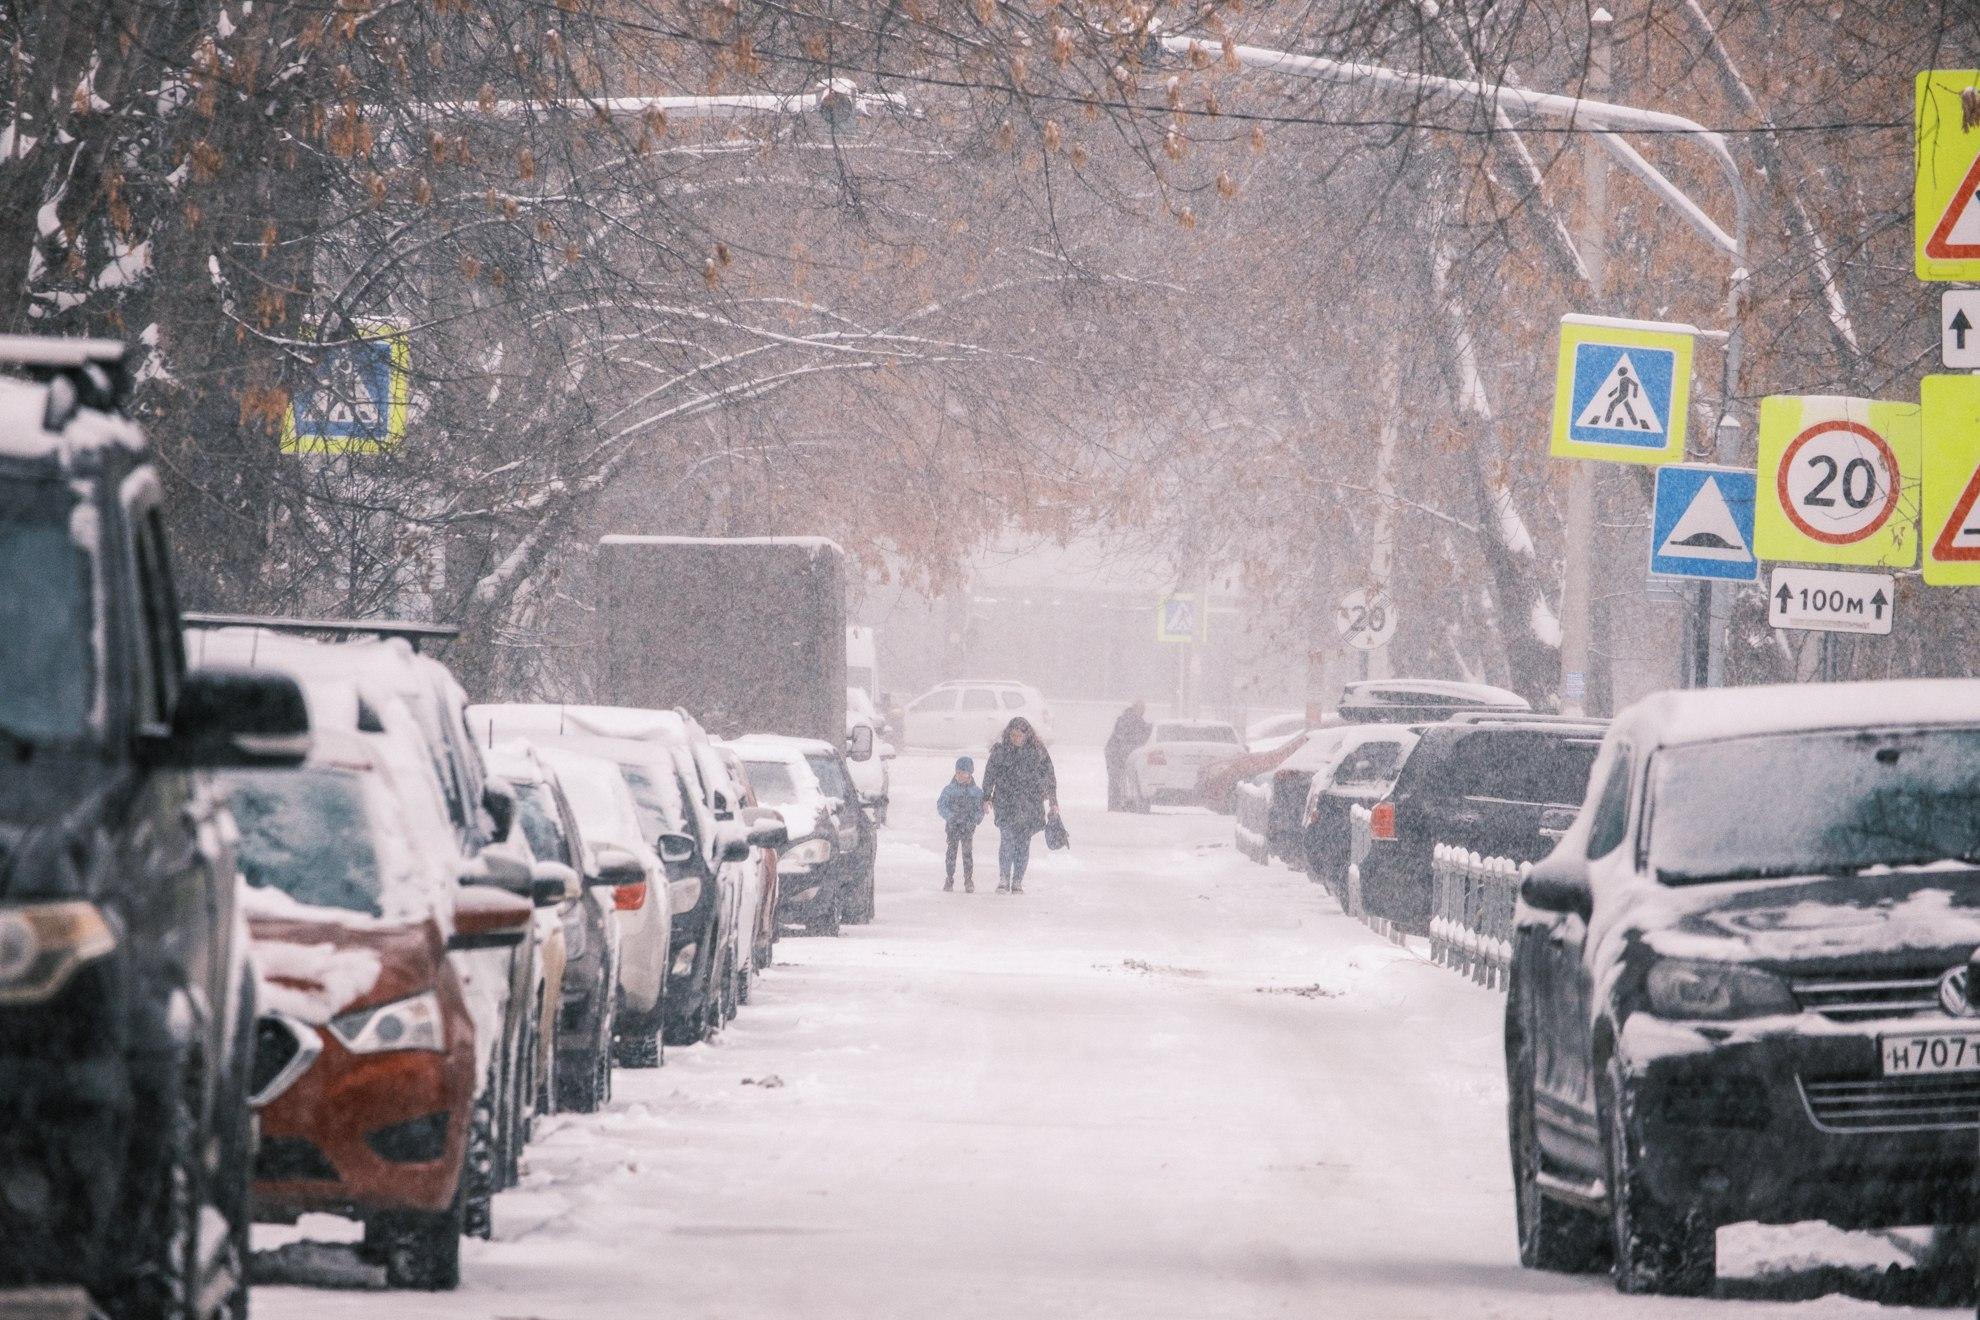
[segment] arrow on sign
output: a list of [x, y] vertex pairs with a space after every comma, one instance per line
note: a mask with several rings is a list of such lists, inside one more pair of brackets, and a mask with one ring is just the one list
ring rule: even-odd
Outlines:
[[1786, 610], [1792, 602], [1793, 597], [1787, 585], [1783, 584], [1776, 595], [1782, 610]]
[[1966, 344], [1966, 336], [1974, 327], [1964, 308], [1959, 308], [1948, 327], [1954, 337], [1955, 351], [1964, 351]]
[[1881, 620], [1882, 615], [1889, 602], [1881, 587], [1876, 594], [1871, 597], [1869, 602], [1873, 608], [1875, 618]]

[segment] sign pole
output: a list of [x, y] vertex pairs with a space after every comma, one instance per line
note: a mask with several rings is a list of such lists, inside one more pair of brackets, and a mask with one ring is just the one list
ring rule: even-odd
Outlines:
[[[1560, 705], [1563, 714], [1585, 714], [1590, 648], [1590, 583], [1594, 545], [1594, 464], [1581, 460], [1570, 465], [1565, 534], [1564, 575], [1561, 606]], [[1584, 178], [1583, 214], [1578, 244], [1595, 311], [1603, 312], [1606, 284], [1607, 155], [1586, 143], [1582, 149]], [[1598, 99], [1609, 91], [1611, 58], [1611, 15], [1600, 7], [1591, 15], [1590, 60], [1587, 88]]]

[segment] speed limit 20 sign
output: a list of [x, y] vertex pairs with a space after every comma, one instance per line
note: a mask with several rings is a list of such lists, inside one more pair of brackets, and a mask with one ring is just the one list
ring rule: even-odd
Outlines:
[[1381, 590], [1359, 589], [1346, 594], [1337, 609], [1336, 622], [1339, 633], [1349, 645], [1362, 650], [1375, 650], [1387, 644], [1396, 630], [1396, 613], [1388, 596]]
[[1756, 511], [1755, 550], [1765, 560], [1907, 568], [1916, 563], [1920, 432], [1918, 405], [1832, 396], [1770, 396], [1761, 402], [1758, 444], [1759, 499]]

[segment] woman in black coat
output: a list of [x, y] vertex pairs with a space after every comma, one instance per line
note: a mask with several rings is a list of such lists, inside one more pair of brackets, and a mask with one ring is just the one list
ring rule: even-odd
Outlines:
[[993, 813], [999, 836], [999, 892], [1022, 893], [1022, 879], [1028, 864], [1032, 836], [1058, 813], [1056, 774], [1051, 757], [1026, 718], [1013, 718], [989, 753], [982, 781], [985, 804]]

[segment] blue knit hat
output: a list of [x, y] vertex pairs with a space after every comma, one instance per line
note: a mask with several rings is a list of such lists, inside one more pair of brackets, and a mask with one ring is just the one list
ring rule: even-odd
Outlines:
[[960, 772], [973, 773], [974, 765], [973, 758], [967, 755], [959, 756], [955, 764], [955, 769]]

